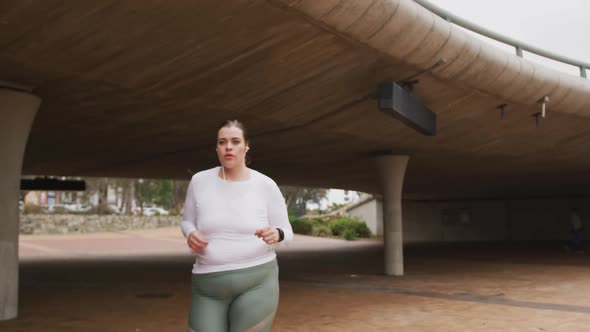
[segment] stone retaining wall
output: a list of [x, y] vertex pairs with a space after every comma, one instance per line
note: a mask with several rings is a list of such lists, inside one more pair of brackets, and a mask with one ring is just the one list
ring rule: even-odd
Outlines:
[[75, 234], [101, 232], [118, 231], [133, 229], [142, 229], [175, 226], [179, 226], [182, 219], [182, 216], [128, 216], [106, 215], [86, 215], [64, 214], [20, 214], [20, 234]]

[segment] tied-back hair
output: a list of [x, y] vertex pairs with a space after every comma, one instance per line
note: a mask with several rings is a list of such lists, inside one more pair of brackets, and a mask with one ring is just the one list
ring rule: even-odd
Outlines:
[[[246, 128], [242, 122], [236, 119], [232, 120], [226, 120], [218, 127], [218, 131], [223, 128], [228, 127], [234, 127], [238, 128], [242, 130], [244, 142], [249, 146], [250, 146], [250, 142], [248, 136], [248, 134]], [[252, 159], [250, 153], [246, 153], [245, 159], [245, 163], [246, 165], [250, 165], [252, 161]]]

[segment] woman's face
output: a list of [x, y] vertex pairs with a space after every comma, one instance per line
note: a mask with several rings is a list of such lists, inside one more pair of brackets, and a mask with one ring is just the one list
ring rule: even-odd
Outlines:
[[238, 166], [245, 165], [245, 157], [246, 153], [249, 148], [243, 137], [243, 130], [234, 126], [229, 127], [223, 127], [218, 131], [217, 144], [217, 153], [220, 161], [224, 167], [230, 169]]

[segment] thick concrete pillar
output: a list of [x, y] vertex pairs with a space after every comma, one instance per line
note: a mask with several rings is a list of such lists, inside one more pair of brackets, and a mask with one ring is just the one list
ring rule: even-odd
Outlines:
[[26, 144], [33, 121], [41, 100], [37, 97], [28, 93], [0, 87], [0, 219], [0, 320], [16, 318], [18, 311], [18, 242], [19, 228], [18, 201], [20, 189], [20, 182], [23, 158]]
[[402, 216], [402, 191], [405, 172], [409, 157], [405, 155], [382, 155], [377, 157], [377, 165], [383, 196], [383, 226], [385, 250], [385, 274], [395, 276], [402, 276], [404, 273], [403, 256], [403, 239]]

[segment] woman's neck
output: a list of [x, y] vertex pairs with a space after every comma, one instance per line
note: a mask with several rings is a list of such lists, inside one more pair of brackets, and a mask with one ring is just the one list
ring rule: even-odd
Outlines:
[[222, 166], [221, 167], [219, 176], [227, 181], [244, 181], [250, 178], [250, 170], [244, 165], [242, 166], [241, 166], [229, 169]]

